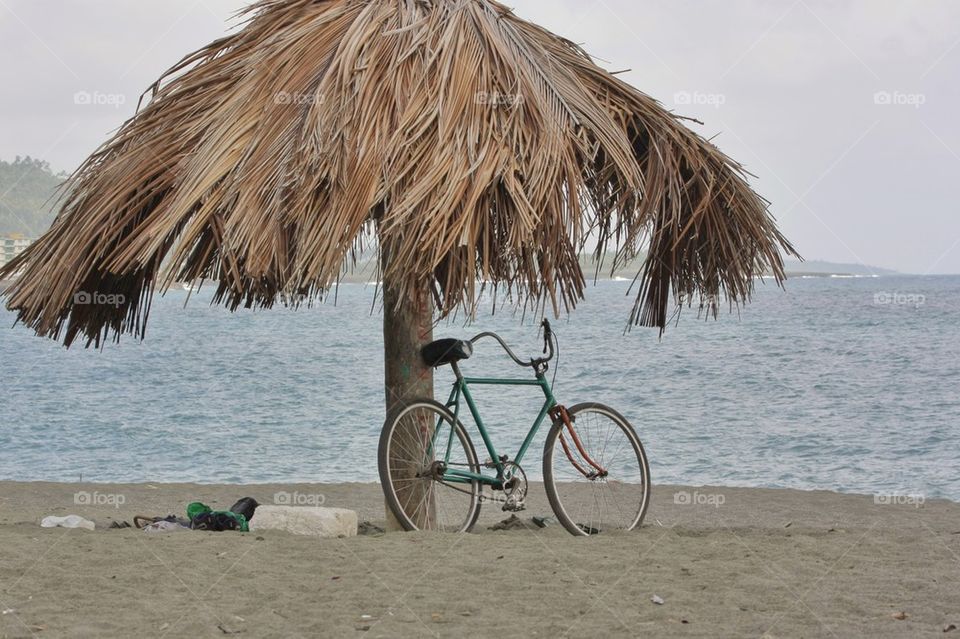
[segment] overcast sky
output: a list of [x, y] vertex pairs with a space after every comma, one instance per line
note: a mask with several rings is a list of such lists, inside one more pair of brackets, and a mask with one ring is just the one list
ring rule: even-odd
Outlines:
[[[577, 42], [611, 70], [633, 69], [622, 77], [672, 109], [705, 122], [698, 130], [755, 173], [754, 187], [770, 201], [783, 230], [807, 258], [870, 264], [915, 273], [960, 273], [960, 226], [957, 191], [960, 163], [960, 5], [956, 0], [597, 0], [515, 0], [515, 12]], [[135, 110], [137, 98], [166, 68], [236, 25], [230, 16], [247, 3], [237, 0], [0, 0], [0, 160], [26, 154], [48, 160], [56, 170], [72, 170]]]

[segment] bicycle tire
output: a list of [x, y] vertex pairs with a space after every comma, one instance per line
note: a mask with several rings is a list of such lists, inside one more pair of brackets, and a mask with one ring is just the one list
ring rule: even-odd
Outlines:
[[[576, 426], [576, 419], [591, 412], [605, 416], [619, 428], [631, 445], [641, 476], [641, 495], [635, 516], [623, 518], [627, 524], [619, 528], [632, 531], [641, 525], [649, 504], [651, 491], [649, 465], [643, 445], [631, 424], [618, 412], [604, 404], [588, 402], [573, 406], [567, 411]], [[559, 522], [573, 535], [587, 536], [596, 532], [602, 532], [602, 528], [594, 529], [589, 521], [585, 524], [575, 521], [576, 517], [572, 516], [560, 495], [553, 462], [558, 438], [565, 428], [565, 423], [561, 420], [555, 420], [546, 438], [543, 459], [543, 473], [545, 488], [550, 504]], [[639, 485], [631, 482], [630, 486]]]

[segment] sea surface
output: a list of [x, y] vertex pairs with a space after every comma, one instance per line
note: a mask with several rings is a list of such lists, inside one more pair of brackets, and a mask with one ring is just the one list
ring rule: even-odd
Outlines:
[[[823, 489], [870, 494], [916, 494], [960, 500], [960, 276], [892, 277], [790, 279], [784, 292], [770, 282], [759, 282], [753, 304], [714, 321], [687, 309], [661, 339], [653, 328], [624, 331], [633, 299], [626, 281], [601, 281], [587, 290], [587, 300], [569, 316], [553, 323], [560, 342], [555, 391], [562, 403], [606, 402], [631, 419], [647, 449], [654, 483]], [[325, 482], [376, 481], [378, 436], [383, 422], [382, 320], [373, 285], [343, 284], [333, 300], [308, 309], [230, 312], [210, 305], [210, 292], [196, 292], [185, 307], [187, 291], [175, 290], [155, 302], [145, 342], [128, 339], [102, 350], [68, 349], [14, 325], [14, 314], [0, 310], [0, 479], [113, 482]], [[476, 397], [500, 453], [514, 454], [543, 400], [530, 387], [477, 389]], [[441, 322], [434, 335], [467, 337], [484, 330], [498, 331], [522, 354], [535, 355], [541, 347], [534, 321], [506, 310], [485, 311], [471, 324]], [[530, 375], [502, 356], [493, 342], [481, 342], [463, 369], [467, 374]], [[544, 427], [523, 466], [532, 478], [538, 477]], [[446, 369], [437, 374], [437, 394], [445, 395], [452, 378]], [[483, 444], [468, 421], [479, 451]]]

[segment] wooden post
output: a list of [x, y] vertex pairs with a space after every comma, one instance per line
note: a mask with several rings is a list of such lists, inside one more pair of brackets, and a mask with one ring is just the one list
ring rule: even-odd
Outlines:
[[[404, 282], [390, 282], [383, 267], [384, 279], [382, 284], [383, 304], [383, 326], [385, 357], [385, 395], [387, 415], [400, 402], [414, 398], [433, 398], [433, 370], [423, 364], [420, 354], [421, 347], [432, 340], [433, 306], [431, 295], [427, 290], [418, 291], [414, 298], [410, 297]], [[403, 530], [386, 506], [387, 530]], [[384, 250], [382, 266], [386, 266], [387, 257]], [[427, 522], [417, 522], [421, 526]]]

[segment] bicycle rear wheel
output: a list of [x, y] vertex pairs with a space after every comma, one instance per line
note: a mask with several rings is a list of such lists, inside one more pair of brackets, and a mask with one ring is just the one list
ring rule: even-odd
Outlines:
[[480, 473], [481, 469], [473, 446], [462, 424], [442, 405], [432, 400], [420, 399], [398, 406], [388, 417], [382, 430], [379, 447], [379, 474], [388, 506], [405, 530], [434, 530], [448, 532], [464, 532], [470, 530], [479, 515], [480, 505], [480, 486], [477, 480], [455, 480], [443, 475], [447, 468]]
[[547, 436], [543, 460], [543, 473], [546, 492], [555, 514], [562, 525], [574, 535], [587, 535], [614, 530], [632, 530], [640, 525], [647, 509], [650, 492], [649, 467], [643, 446], [631, 425], [623, 416], [605, 405], [594, 403], [582, 403], [568, 410], [572, 431], [563, 420], [556, 420]]

